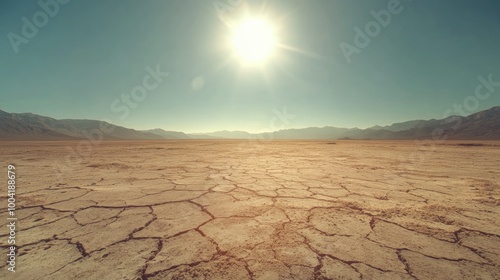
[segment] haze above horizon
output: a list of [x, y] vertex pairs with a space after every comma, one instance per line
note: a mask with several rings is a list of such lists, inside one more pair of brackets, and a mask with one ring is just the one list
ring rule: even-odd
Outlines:
[[59, 1], [54, 0], [22, 1], [7, 0], [0, 3], [0, 29], [4, 39], [0, 40], [0, 105], [4, 111], [16, 113], [30, 112], [59, 119], [88, 119], [105, 120], [117, 125], [139, 129], [161, 128], [166, 130], [193, 133], [225, 130], [254, 132], [293, 128], [330, 126], [363, 128], [419, 119], [440, 119], [450, 114], [468, 115], [500, 104], [500, 17], [500, 3], [496, 1], [416, 1], [404, 0], [356, 1], [242, 0], [233, 5], [225, 0], [167, 1]]

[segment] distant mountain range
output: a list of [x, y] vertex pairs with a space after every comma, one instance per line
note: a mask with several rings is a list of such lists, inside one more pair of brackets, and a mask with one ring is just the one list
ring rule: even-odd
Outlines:
[[8, 113], [0, 110], [0, 140], [61, 140], [84, 139], [91, 137], [101, 137], [105, 140], [147, 140], [170, 139], [322, 139], [326, 140], [343, 139], [372, 139], [376, 140], [389, 139], [431, 139], [435, 137], [450, 139], [477, 140], [500, 140], [500, 105], [486, 110], [466, 116], [453, 116], [439, 120], [416, 120], [393, 124], [389, 126], [376, 126], [365, 129], [352, 128], [322, 127], [314, 127], [298, 129], [286, 129], [268, 133], [254, 134], [243, 131], [219, 131], [210, 133], [188, 134], [182, 132], [168, 131], [161, 129], [156, 129], [141, 131], [114, 125], [102, 121], [92, 120], [81, 120], [65, 119], [59, 120], [30, 113]]
[[91, 134], [97, 131], [102, 134], [103, 139], [113, 140], [128, 139], [132, 140], [155, 139], [163, 139], [163, 137], [152, 133], [139, 131], [109, 124], [105, 122], [93, 120], [77, 120], [65, 119], [59, 120], [30, 113], [23, 113], [19, 114], [13, 113], [7, 113], [0, 110], [0, 140], [60, 140], [83, 139], [87, 138], [87, 135]]
[[386, 130], [395, 132], [398, 131], [402, 131], [411, 129], [426, 122], [425, 120], [414, 120], [412, 121], [408, 121], [400, 123], [396, 123], [391, 125], [385, 126], [381, 126], [375, 125], [377, 126], [370, 127], [370, 129], [379, 130]]
[[156, 128], [158, 129], [145, 130], [141, 132], [148, 133], [150, 133], [161, 137], [165, 139], [189, 139], [190, 137], [184, 133], [182, 132], [170, 131], [166, 131], [162, 129]]

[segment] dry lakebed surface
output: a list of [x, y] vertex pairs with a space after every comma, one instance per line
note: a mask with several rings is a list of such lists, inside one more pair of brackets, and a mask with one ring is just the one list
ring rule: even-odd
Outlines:
[[[441, 144], [417, 144], [413, 141], [306, 141], [189, 140], [185, 141], [111, 141], [78, 146], [80, 141], [0, 142], [2, 174], [0, 249], [3, 260], [0, 264], [0, 279], [319, 279], [500, 279], [500, 142], [447, 141]], [[16, 273], [8, 272], [7, 163], [16, 166]]]

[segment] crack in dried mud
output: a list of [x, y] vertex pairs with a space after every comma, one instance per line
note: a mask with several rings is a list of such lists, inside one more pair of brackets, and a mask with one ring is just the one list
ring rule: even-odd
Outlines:
[[[37, 182], [38, 186], [20, 186], [24, 190], [19, 195], [19, 276], [57, 279], [86, 278], [104, 274], [115, 267], [108, 279], [428, 279], [450, 274], [460, 280], [476, 274], [486, 279], [500, 279], [500, 228], [498, 203], [500, 196], [495, 158], [500, 158], [499, 149], [482, 147], [477, 153], [484, 153], [483, 160], [477, 160], [475, 169], [453, 165], [435, 165], [444, 155], [430, 155], [426, 162], [413, 166], [413, 170], [405, 170], [395, 159], [413, 150], [411, 143], [400, 142], [396, 147], [387, 148], [390, 142], [340, 142], [335, 145], [323, 145], [319, 142], [265, 142], [258, 151], [241, 149], [238, 141], [217, 142], [192, 141], [188, 142], [148, 142], [133, 144], [127, 151], [128, 159], [119, 152], [126, 145], [122, 143], [104, 143], [89, 161], [73, 171], [72, 178], [60, 183], [46, 174], [46, 165], [63, 154], [63, 146], [49, 146], [29, 154], [43, 153], [38, 167], [18, 153], [22, 146], [9, 148], [11, 155], [16, 155], [19, 169], [28, 168], [34, 173], [24, 175], [23, 181]], [[147, 158], [134, 172], [134, 150]], [[451, 156], [459, 156], [455, 147], [448, 146], [439, 148]], [[55, 263], [52, 270], [40, 271], [35, 264], [49, 265]], [[44, 252], [57, 249], [60, 253], [49, 259]], [[46, 156], [44, 149], [49, 150], [53, 158]], [[2, 254], [9, 246], [0, 245]], [[158, 157], [159, 148], [164, 158]]]

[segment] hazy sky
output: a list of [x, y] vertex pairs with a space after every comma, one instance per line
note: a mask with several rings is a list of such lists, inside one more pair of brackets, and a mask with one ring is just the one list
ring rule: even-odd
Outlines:
[[[44, 17], [44, 10], [37, 1], [2, 0], [0, 4], [0, 86], [0, 109], [9, 112], [31, 112], [56, 118], [107, 119], [116, 124], [139, 129], [159, 128], [188, 132], [202, 132], [220, 130], [246, 130], [252, 132], [270, 130], [270, 123], [283, 108], [295, 117], [287, 123], [275, 123], [281, 128], [296, 128], [312, 126], [364, 127], [413, 119], [441, 118], [448, 109], [467, 100], [473, 103], [479, 75], [500, 82], [500, 1], [444, 0], [400, 0], [399, 6], [388, 0], [369, 1], [341, 0], [308, 1], [284, 0], [261, 1], [241, 0], [232, 11], [224, 13], [225, 21], [221, 20], [214, 5], [220, 8], [229, 0], [132, 1], [72, 0], [66, 4], [48, 5], [51, 16]], [[246, 8], [254, 18], [265, 17], [274, 30], [281, 46], [259, 66], [243, 66], [226, 39], [231, 37], [229, 22], [242, 20]], [[468, 105], [467, 114], [500, 104], [500, 86], [489, 98]], [[374, 18], [370, 11], [388, 10], [388, 4], [395, 12], [385, 26], [369, 24]], [[131, 96], [131, 91], [142, 85], [145, 78], [150, 89], [138, 102], [122, 100], [122, 95]], [[356, 27], [365, 30], [367, 23], [372, 30], [369, 44], [361, 45], [355, 43]], [[359, 49], [347, 59], [340, 46], [343, 42]], [[166, 74], [148, 80], [149, 73], [158, 69]], [[40, 25], [35, 32], [24, 25]], [[45, 4], [57, 0], [41, 0]]]

